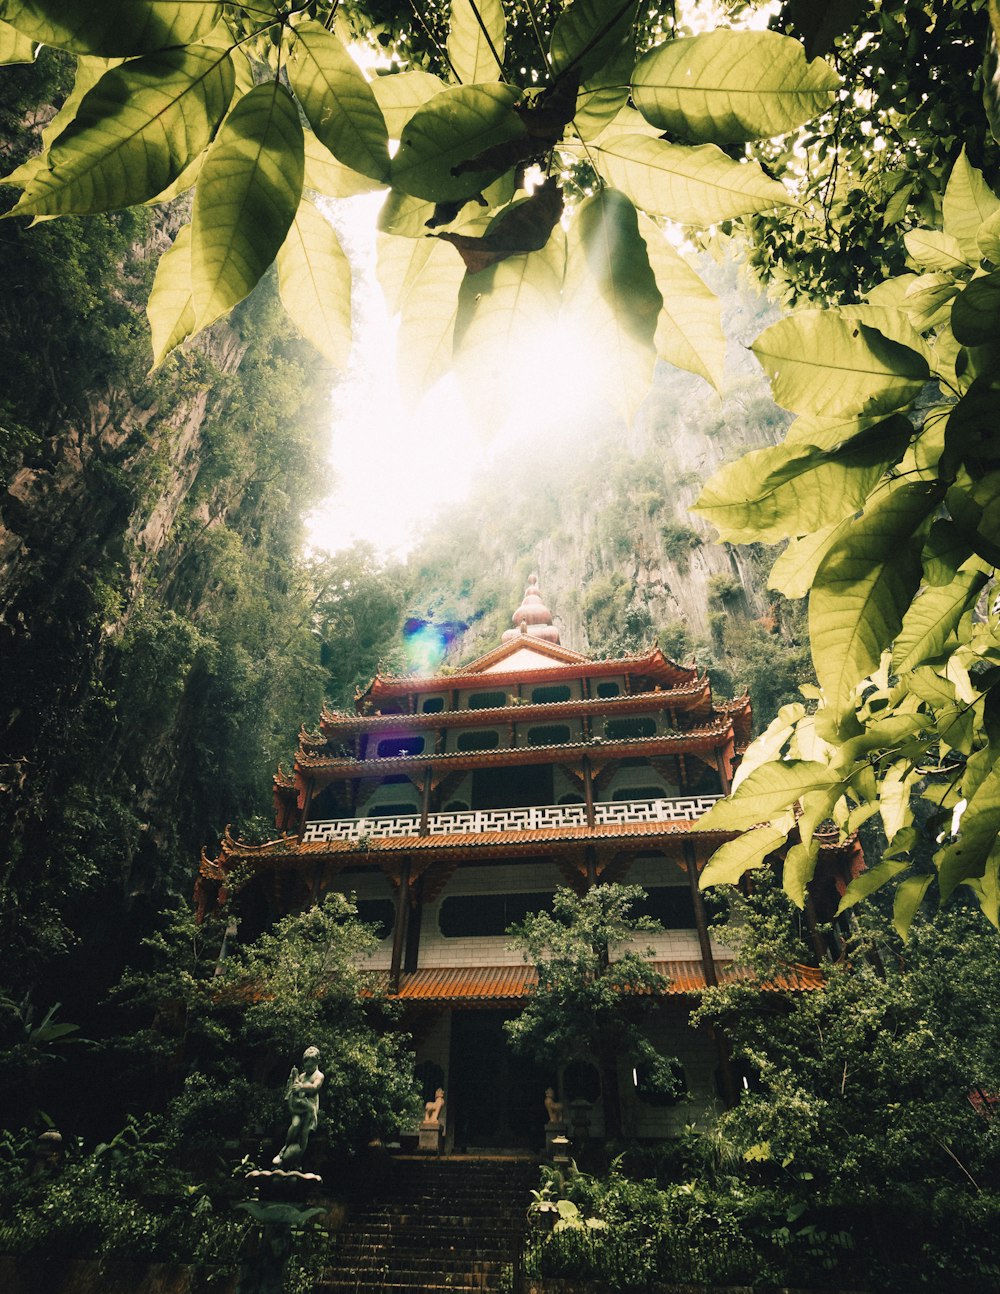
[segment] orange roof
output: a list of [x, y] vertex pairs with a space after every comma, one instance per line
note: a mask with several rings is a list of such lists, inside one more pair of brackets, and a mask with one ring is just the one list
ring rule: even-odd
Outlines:
[[[591, 660], [566, 648], [529, 638], [527, 642], [507, 643], [453, 674], [426, 677], [378, 675], [358, 697], [358, 704], [365, 700], [376, 701], [382, 697], [485, 686], [496, 688], [528, 681], [549, 682], [586, 677], [605, 677], [611, 675], [636, 674], [662, 678], [669, 686], [691, 683], [697, 676], [696, 666], [680, 666], [666, 658], [658, 646], [640, 656], [629, 656], [611, 660]], [[526, 645], [557, 663], [530, 670], [521, 669], [507, 673], [498, 672], [494, 666]]]
[[[477, 1005], [494, 1007], [507, 1003], [517, 1003], [529, 996], [537, 982], [537, 972], [533, 966], [521, 964], [505, 966], [428, 968], [402, 974], [398, 993], [390, 995], [393, 1000], [431, 1005]], [[667, 960], [651, 962], [653, 970], [669, 979], [666, 995], [675, 996], [699, 992], [707, 986], [701, 961]], [[760, 985], [763, 991], [800, 991], [821, 988], [824, 981], [821, 971], [803, 965], [792, 965], [783, 974]], [[715, 961], [717, 979], [721, 985], [753, 981], [753, 972], [730, 961]], [[386, 973], [380, 977], [384, 983], [388, 980]]]

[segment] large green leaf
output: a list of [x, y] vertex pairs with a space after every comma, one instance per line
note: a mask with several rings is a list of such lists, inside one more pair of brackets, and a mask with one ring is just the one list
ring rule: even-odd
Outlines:
[[36, 48], [36, 42], [29, 36], [21, 34], [8, 24], [0, 21], [0, 64], [8, 65], [34, 62]]
[[838, 524], [824, 527], [817, 531], [797, 539], [791, 539], [773, 565], [768, 578], [768, 587], [782, 593], [789, 598], [801, 598], [808, 594], [816, 573], [826, 554], [846, 531], [850, 523], [850, 518], [846, 518]]
[[518, 387], [526, 343], [534, 349], [544, 346], [558, 316], [566, 261], [565, 237], [560, 229], [540, 251], [510, 257], [476, 274], [466, 274], [459, 299], [459, 314], [456, 337], [461, 367], [473, 389], [478, 388], [478, 399], [489, 400], [495, 393], [501, 400]]
[[703, 377], [720, 390], [724, 379], [726, 344], [721, 322], [721, 306], [718, 298], [690, 265], [670, 244], [659, 227], [647, 217], [639, 215], [639, 231], [646, 245], [649, 262], [663, 303], [657, 320], [654, 343], [658, 356], [665, 361]]
[[703, 889], [720, 884], [737, 884], [742, 876], [749, 870], [763, 866], [767, 856], [782, 846], [786, 840], [788, 832], [766, 825], [747, 832], [721, 846], [711, 857], [699, 876], [699, 886]]
[[572, 122], [572, 128], [581, 139], [588, 141], [597, 137], [618, 115], [628, 102], [629, 88], [628, 83], [634, 61], [634, 51], [625, 44], [610, 62], [603, 65], [580, 87]]
[[391, 316], [397, 314], [402, 310], [407, 294], [426, 265], [435, 247], [435, 241], [429, 238], [412, 238], [379, 232], [376, 238], [376, 258], [377, 276]]
[[823, 417], [899, 408], [913, 400], [930, 373], [925, 359], [908, 348], [891, 341], [866, 325], [852, 322], [831, 310], [803, 310], [792, 314], [766, 329], [755, 341], [751, 348], [768, 374], [775, 400], [789, 410]]
[[646, 244], [639, 231], [636, 210], [626, 196], [614, 189], [605, 187], [583, 201], [578, 210], [575, 222], [588, 270], [604, 299], [623, 327], [641, 345], [652, 345], [663, 300], [650, 265]]
[[610, 184], [624, 192], [644, 211], [700, 227], [793, 202], [782, 185], [766, 176], [756, 161], [736, 162], [712, 144], [692, 147], [670, 143], [647, 135], [606, 133], [599, 144], [590, 146], [589, 154], [600, 173]]
[[630, 38], [638, 7], [637, 0], [573, 0], [572, 4], [563, 10], [554, 24], [550, 44], [551, 66], [557, 76], [573, 69], [582, 84], [614, 58]]
[[502, 69], [506, 31], [506, 23], [501, 0], [451, 0], [449, 32], [446, 45], [449, 64], [461, 85], [497, 81]]
[[381, 183], [388, 183], [390, 171], [387, 128], [382, 113], [371, 87], [339, 38], [317, 21], [308, 20], [297, 27], [287, 62], [290, 83], [318, 139], [336, 158], [347, 166]]
[[896, 892], [893, 909], [893, 927], [901, 939], [906, 940], [914, 917], [924, 897], [934, 878], [932, 874], [908, 877], [900, 883]]
[[842, 897], [835, 915], [838, 916], [853, 907], [859, 902], [869, 897], [910, 867], [909, 861], [885, 861], [863, 872], [850, 883]]
[[947, 900], [958, 885], [972, 878], [982, 876], [1000, 833], [1000, 768], [995, 768], [984, 778], [959, 819], [957, 840], [944, 846], [935, 856], [942, 900]]
[[167, 354], [195, 331], [195, 315], [191, 287], [191, 225], [185, 225], [179, 231], [171, 247], [161, 256], [147, 304], [146, 310], [151, 329], [154, 360], [154, 367], [160, 365]]
[[969, 266], [958, 240], [952, 236], [940, 230], [920, 228], [908, 231], [904, 234], [904, 244], [911, 260], [922, 269], [933, 271], [955, 272], [967, 270]]
[[716, 525], [722, 539], [729, 542], [771, 542], [815, 532], [852, 514], [862, 505], [888, 466], [899, 459], [913, 431], [909, 423], [901, 417], [888, 420], [836, 450], [828, 451], [805, 445], [780, 445], [750, 452], [718, 470], [707, 482], [693, 508]]
[[896, 672], [901, 673], [911, 670], [939, 655], [965, 611], [973, 605], [988, 577], [978, 570], [961, 571], [952, 582], [943, 586], [925, 588], [908, 609], [903, 619], [902, 626], [893, 646], [893, 665]]
[[951, 325], [956, 339], [963, 345], [976, 346], [1000, 339], [1000, 270], [987, 275], [973, 280], [954, 298], [951, 314]]
[[949, 177], [943, 201], [943, 221], [945, 233], [956, 239], [965, 258], [973, 265], [978, 261], [980, 254], [978, 236], [981, 225], [1000, 211], [1000, 201], [986, 183], [981, 172], [970, 164], [964, 145]]
[[206, 326], [244, 298], [253, 288], [274, 259], [294, 219], [301, 197], [304, 167], [304, 138], [297, 108], [289, 92], [277, 80], [259, 85], [239, 100], [222, 127], [202, 168], [193, 208], [192, 283], [198, 328]]
[[459, 291], [464, 277], [464, 265], [456, 250], [444, 242], [428, 239], [429, 249], [419, 268], [412, 266], [400, 304], [401, 319], [398, 340], [398, 361], [400, 386], [406, 398], [415, 400], [449, 370], [452, 364], [454, 331], [458, 310]]
[[815, 761], [779, 760], [759, 766], [743, 781], [731, 797], [718, 802], [691, 827], [692, 831], [742, 831], [772, 819], [791, 808], [803, 796], [814, 791], [823, 791], [836, 785], [841, 779], [826, 765]]
[[831, 107], [841, 78], [820, 58], [807, 63], [802, 46], [797, 41], [772, 31], [740, 31], [720, 29], [688, 38], [674, 39], [645, 53], [636, 66], [632, 78], [632, 100], [643, 116], [659, 129], [693, 143], [733, 144], [784, 134]]
[[378, 182], [339, 162], [317, 138], [310, 129], [304, 132], [304, 186], [327, 197], [344, 198], [377, 191], [383, 187]]
[[504, 85], [450, 86], [418, 109], [402, 131], [399, 149], [392, 163], [392, 185], [404, 193], [433, 202], [449, 202], [471, 197], [508, 168], [504, 163], [484, 162], [481, 169], [459, 169], [459, 175], [452, 172], [486, 151], [524, 135], [524, 126], [512, 109], [521, 94], [516, 88]]
[[371, 83], [371, 89], [381, 110], [390, 138], [398, 139], [404, 127], [416, 110], [446, 88], [445, 83], [431, 73], [418, 69], [412, 69], [405, 72], [376, 77]]
[[819, 841], [812, 836], [789, 849], [783, 861], [782, 882], [785, 893], [800, 908], [804, 908], [805, 904], [807, 887], [814, 875], [819, 853]]
[[36, 171], [11, 215], [82, 213], [104, 211], [140, 203], [161, 193], [210, 142], [229, 104], [234, 86], [234, 69], [227, 53], [204, 46], [158, 51], [110, 69], [82, 99], [74, 119], [50, 146], [46, 167]]
[[220, 3], [202, 3], [196, 0], [118, 0], [0, 0], [0, 18], [34, 41], [81, 54], [113, 57], [137, 55], [197, 41], [216, 25], [223, 9]]
[[303, 199], [277, 257], [280, 298], [291, 320], [302, 334], [338, 369], [346, 370], [350, 357], [352, 340], [351, 323], [351, 267], [332, 225], [311, 202]]
[[878, 665], [882, 652], [891, 646], [920, 581], [920, 545], [914, 543], [914, 533], [942, 497], [937, 487], [920, 482], [902, 485], [888, 492], [852, 523], [825, 556], [814, 578], [809, 604], [809, 630], [815, 669], [829, 705], [836, 714], [850, 708], [855, 687]]

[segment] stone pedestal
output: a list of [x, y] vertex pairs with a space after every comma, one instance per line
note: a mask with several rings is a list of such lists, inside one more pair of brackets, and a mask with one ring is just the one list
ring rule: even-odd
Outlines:
[[553, 1145], [554, 1141], [558, 1138], [565, 1140], [567, 1132], [567, 1124], [563, 1121], [548, 1122], [545, 1126], [545, 1154], [551, 1156], [554, 1152]]
[[418, 1148], [420, 1152], [440, 1154], [443, 1146], [444, 1136], [444, 1124], [439, 1120], [425, 1120], [420, 1124], [418, 1138]]
[[247, 1188], [252, 1198], [237, 1203], [235, 1207], [248, 1215], [257, 1225], [240, 1266], [236, 1294], [282, 1294], [286, 1269], [292, 1250], [293, 1229], [324, 1210], [308, 1206], [308, 1199], [322, 1184], [322, 1178], [316, 1174], [279, 1169], [275, 1170], [253, 1170], [246, 1175]]

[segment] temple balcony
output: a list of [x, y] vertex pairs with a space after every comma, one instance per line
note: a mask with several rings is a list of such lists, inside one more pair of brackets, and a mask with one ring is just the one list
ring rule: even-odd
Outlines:
[[[479, 834], [587, 826], [586, 806], [578, 803], [553, 805], [430, 813], [427, 818], [427, 835]], [[718, 795], [698, 795], [689, 797], [594, 802], [594, 826], [620, 823], [666, 823], [698, 819], [722, 797]], [[313, 821], [306, 824], [302, 841], [307, 842], [377, 838], [412, 837], [421, 834], [421, 814], [407, 814]]]

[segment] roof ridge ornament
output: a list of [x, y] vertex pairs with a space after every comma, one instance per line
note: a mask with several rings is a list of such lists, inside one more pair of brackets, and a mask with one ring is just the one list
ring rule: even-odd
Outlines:
[[538, 584], [538, 576], [533, 572], [529, 577], [521, 602], [511, 617], [514, 628], [506, 630], [501, 637], [501, 643], [515, 641], [525, 636], [560, 645], [559, 630], [553, 625], [551, 613], [543, 601]]

